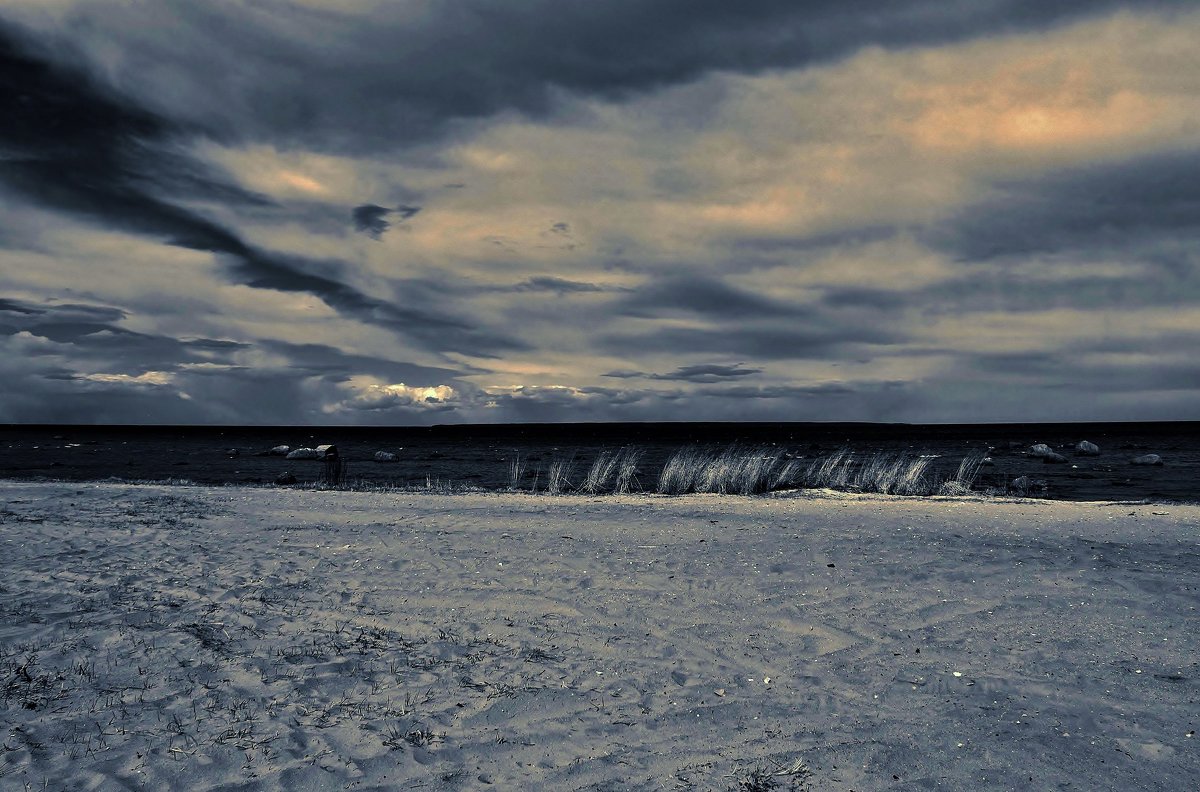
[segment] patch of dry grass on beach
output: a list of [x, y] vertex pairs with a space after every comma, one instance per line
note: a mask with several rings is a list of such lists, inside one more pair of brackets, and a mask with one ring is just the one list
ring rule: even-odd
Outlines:
[[658, 478], [657, 493], [667, 495], [678, 495], [692, 493], [711, 493], [748, 495], [768, 492], [778, 480], [776, 472], [783, 455], [782, 450], [771, 446], [747, 447], [732, 446], [723, 450], [706, 449], [693, 447], [681, 449], [669, 458]]
[[688, 447], [679, 450], [668, 459], [658, 479], [657, 493], [667, 495], [702, 493], [749, 495], [785, 489], [828, 489], [902, 496], [925, 496], [934, 494], [969, 495], [977, 477], [982, 454], [967, 455], [953, 479], [943, 482], [931, 472], [932, 457], [882, 452], [859, 459], [847, 447], [804, 463], [774, 446], [747, 448], [734, 446], [723, 450]]

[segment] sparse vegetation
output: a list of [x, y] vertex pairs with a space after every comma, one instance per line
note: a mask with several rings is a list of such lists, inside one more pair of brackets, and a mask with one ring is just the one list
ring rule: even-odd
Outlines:
[[508, 468], [509, 474], [509, 488], [514, 490], [518, 488], [525, 474], [527, 463], [518, 452], [509, 462]]
[[738, 792], [771, 792], [775, 790], [787, 790], [787, 792], [808, 792], [811, 788], [810, 783], [811, 771], [801, 759], [788, 766], [780, 767], [773, 771], [769, 771], [761, 767], [756, 767], [746, 776], [740, 780], [734, 789]]
[[641, 485], [637, 478], [638, 466], [643, 454], [641, 450], [624, 448], [621, 453], [616, 472], [616, 478], [613, 490], [614, 494], [624, 494], [631, 491], [633, 487]]
[[804, 486], [815, 488], [845, 488], [850, 480], [854, 458], [848, 448], [842, 448], [829, 456], [815, 460], [809, 467], [805, 473], [803, 481]]
[[963, 458], [954, 477], [941, 485], [939, 492], [944, 495], [964, 495], [971, 492], [978, 476], [980, 468], [986, 456], [984, 452], [975, 451], [970, 453]]
[[860, 466], [853, 482], [854, 488], [860, 491], [900, 495], [922, 495], [929, 494], [933, 488], [928, 472], [932, 459], [925, 457], [912, 458], [902, 454], [893, 455], [885, 453], [874, 455]]
[[581, 488], [583, 492], [590, 494], [597, 494], [604, 491], [616, 472], [620, 454], [620, 451], [602, 450], [597, 456], [587, 475]]
[[681, 449], [668, 459], [659, 477], [657, 490], [660, 494], [675, 495], [696, 492], [727, 494], [760, 494], [773, 488], [779, 482], [775, 471], [784, 455], [780, 449], [768, 446], [749, 448], [734, 446], [722, 451], [692, 447]]
[[[644, 450], [634, 447], [600, 449], [579, 480], [576, 451], [559, 452], [546, 462], [517, 453], [505, 460], [508, 490], [557, 495], [574, 492], [592, 495], [647, 491], [669, 496], [696, 493], [751, 495], [794, 489], [826, 489], [905, 496], [966, 495], [976, 491], [976, 485], [986, 454], [977, 450], [966, 455], [952, 475], [934, 470], [934, 457], [901, 452], [881, 452], [861, 457], [846, 447], [812, 458], [793, 455], [780, 445], [736, 446], [721, 447], [683, 446], [668, 457], [651, 485], [642, 484]], [[481, 489], [427, 474], [423, 486], [403, 483], [383, 484], [348, 478], [346, 459], [328, 460], [316, 486], [363, 491], [421, 491], [442, 493], [477, 491]]]
[[572, 453], [566, 456], [557, 456], [551, 461], [547, 475], [547, 495], [559, 495], [571, 488], [571, 477], [573, 473], [575, 455]]

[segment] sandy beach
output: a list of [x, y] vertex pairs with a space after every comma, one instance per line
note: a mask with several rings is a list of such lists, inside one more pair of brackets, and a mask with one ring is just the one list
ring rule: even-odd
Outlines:
[[742, 497], [460, 495], [0, 482], [0, 789], [274, 790], [511, 789], [583, 790], [937, 789], [1195, 790], [1200, 780], [1200, 506], [817, 495]]

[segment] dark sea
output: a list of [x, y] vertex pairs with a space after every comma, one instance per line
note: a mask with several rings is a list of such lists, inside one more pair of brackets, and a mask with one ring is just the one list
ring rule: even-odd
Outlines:
[[[634, 488], [653, 492], [666, 459], [681, 448], [767, 447], [803, 464], [846, 448], [860, 460], [881, 453], [931, 457], [931, 474], [950, 477], [966, 454], [983, 451], [992, 459], [974, 484], [977, 490], [1005, 491], [1013, 481], [1025, 475], [1036, 496], [1064, 500], [1139, 500], [1200, 502], [1200, 422], [1146, 423], [917, 425], [852, 423], [697, 423], [450, 425], [427, 427], [248, 427], [0, 425], [0, 478], [28, 480], [72, 480], [186, 481], [198, 484], [272, 484], [287, 471], [301, 484], [320, 481], [326, 464], [318, 460], [288, 459], [268, 454], [271, 448], [283, 444], [295, 448], [334, 444], [346, 465], [348, 482], [376, 486], [503, 489], [512, 486], [510, 464], [518, 456], [526, 466], [518, 488], [535, 489], [555, 459], [571, 458], [572, 480], [578, 486], [598, 453], [633, 446], [643, 451]], [[1045, 443], [1069, 461], [1051, 465], [1027, 453], [1035, 443]], [[1099, 456], [1076, 456], [1073, 449], [1082, 439], [1100, 446]], [[1162, 466], [1136, 466], [1130, 460], [1151, 453], [1161, 456]], [[373, 461], [378, 450], [396, 454], [393, 464]]]

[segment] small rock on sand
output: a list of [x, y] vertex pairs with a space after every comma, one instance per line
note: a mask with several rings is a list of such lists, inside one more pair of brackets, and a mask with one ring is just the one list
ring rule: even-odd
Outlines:
[[1051, 451], [1050, 453], [1043, 455], [1042, 458], [1044, 464], [1060, 464], [1068, 462], [1068, 459], [1062, 455]]
[[285, 472], [279, 475], [275, 480], [275, 484], [280, 485], [291, 485], [297, 483], [296, 477], [290, 472], [285, 471]]
[[291, 447], [287, 445], [278, 445], [270, 449], [269, 454], [275, 456], [285, 456], [291, 451]]
[[291, 451], [286, 454], [286, 459], [315, 459], [319, 458], [318, 450], [311, 448], [298, 448]]
[[1034, 457], [1044, 458], [1055, 453], [1048, 445], [1041, 443], [1037, 443], [1030, 447], [1027, 454]]
[[394, 463], [398, 461], [398, 455], [392, 452], [382, 451], [376, 451], [373, 457], [374, 461], [378, 463]]
[[1079, 442], [1075, 447], [1075, 454], [1078, 456], [1094, 456], [1100, 454], [1100, 448], [1095, 444], [1085, 440]]

